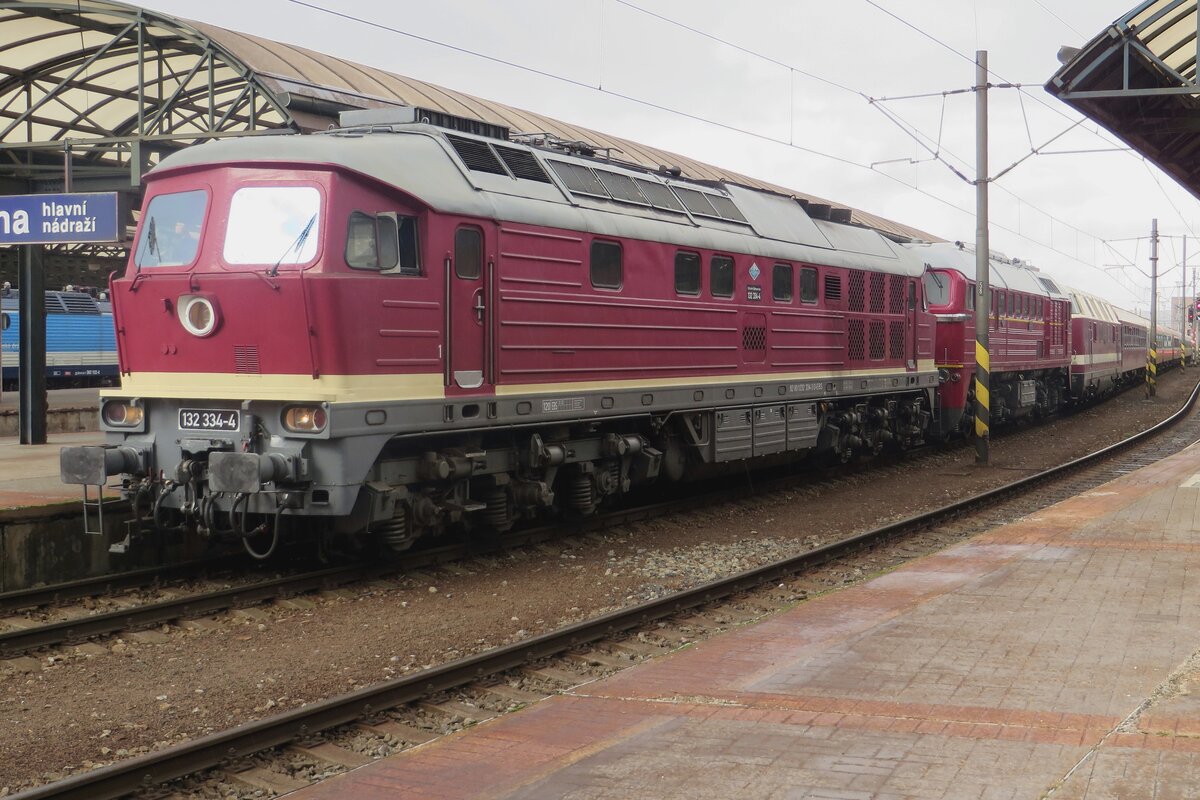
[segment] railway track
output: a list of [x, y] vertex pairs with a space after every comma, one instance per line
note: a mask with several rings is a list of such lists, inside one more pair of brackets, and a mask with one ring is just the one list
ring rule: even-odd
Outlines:
[[[326, 764], [336, 771], [370, 759], [332, 742], [314, 740], [322, 731], [339, 730], [364, 732], [406, 745], [418, 743], [440, 735], [406, 722], [401, 710], [419, 702], [426, 710], [448, 709], [447, 714], [483, 719], [496, 714], [497, 697], [501, 707], [533, 701], [540, 695], [505, 682], [500, 676], [533, 673], [552, 684], [569, 685], [576, 674], [579, 684], [620, 666], [617, 655], [641, 657], [666, 650], [683, 639], [754, 619], [794, 600], [772, 600], [781, 581], [906, 537], [938, 534], [965, 537], [1083, 492], [1172, 454], [1200, 440], [1200, 418], [1192, 414], [1200, 389], [1198, 384], [1185, 405], [1170, 418], [1143, 433], [1079, 459], [952, 504], [865, 532], [784, 560], [475, 655], [88, 772], [20, 793], [21, 800], [60, 800], [114, 798], [278, 748], [279, 758]], [[547, 658], [564, 658], [580, 672], [544, 664]], [[280, 772], [278, 791], [297, 781]], [[250, 765], [261, 787], [266, 767]], [[470, 700], [490, 695], [491, 701]]]
[[[0, 659], [17, 657], [43, 648], [75, 644], [116, 633], [152, 628], [186, 619], [262, 604], [312, 592], [331, 590], [348, 585], [563, 536], [563, 525], [555, 524], [515, 532], [488, 542], [469, 541], [412, 552], [397, 560], [369, 565], [347, 564], [336, 567], [294, 570], [295, 564], [283, 566], [291, 573], [274, 579], [244, 581], [245, 559], [235, 554], [0, 593], [0, 626], [7, 623], [16, 629], [0, 631]], [[668, 514], [683, 507], [724, 503], [732, 496], [773, 491], [791, 484], [796, 475], [781, 477], [748, 476], [751, 488], [731, 488], [720, 480], [668, 501], [609, 513], [573, 524], [571, 533], [583, 533]], [[225, 571], [236, 585], [205, 593], [195, 592], [154, 602], [124, 603], [114, 610], [98, 613], [88, 608], [63, 608], [70, 604], [102, 597], [123, 601], [117, 593], [171, 591], [205, 575]], [[867, 467], [851, 464], [834, 468], [816, 485], [859, 477], [871, 470], [953, 458], [958, 449], [969, 445], [952, 446], [925, 446], [904, 453], [894, 465], [877, 459]], [[39, 624], [14, 616], [18, 612], [51, 608], [60, 619]]]

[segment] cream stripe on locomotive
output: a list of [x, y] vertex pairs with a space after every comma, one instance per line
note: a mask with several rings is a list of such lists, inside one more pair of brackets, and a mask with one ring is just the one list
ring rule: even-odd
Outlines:
[[1104, 353], [1106, 354], [1084, 355], [1072, 355], [1072, 366], [1082, 366], [1098, 364], [1105, 364], [1119, 361], [1121, 356], [1117, 353]]
[[[223, 373], [137, 373], [122, 376], [122, 386], [101, 391], [101, 397], [191, 398], [288, 401], [365, 402], [388, 400], [430, 400], [446, 398], [442, 372], [414, 375], [324, 375], [316, 379], [294, 374], [246, 375]], [[596, 391], [722, 385], [740, 385], [769, 382], [840, 380], [904, 375], [937, 374], [933, 360], [921, 360], [916, 373], [902, 373], [895, 369], [874, 369], [816, 372], [772, 373], [732, 376], [703, 376], [640, 380], [563, 382], [538, 384], [503, 385], [495, 387], [496, 396], [552, 394], [568, 391]]]

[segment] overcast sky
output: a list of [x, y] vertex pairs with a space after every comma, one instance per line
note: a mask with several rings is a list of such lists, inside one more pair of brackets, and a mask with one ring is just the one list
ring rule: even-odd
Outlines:
[[[974, 177], [975, 95], [939, 93], [973, 85], [975, 50], [987, 49], [994, 80], [1025, 84], [1027, 91], [991, 90], [991, 174], [995, 174], [1067, 129], [1079, 117], [1040, 88], [1058, 67], [1059, 46], [1080, 46], [1136, 5], [1137, 0], [759, 0], [569, 0], [557, 3], [528, 0], [302, 0], [146, 0], [144, 7], [294, 44], [453, 88], [659, 147], [882, 215], [951, 239], [974, 242], [974, 189], [947, 169], [866, 99], [933, 93], [931, 98], [876, 103], [906, 121], [970, 178]], [[992, 248], [1036, 264], [1058, 278], [1148, 315], [1149, 242], [1151, 218], [1158, 217], [1162, 241], [1160, 293], [1179, 292], [1182, 236], [1200, 233], [1198, 202], [1170, 179], [1088, 121], [1044, 149], [1051, 151], [1110, 151], [1033, 156], [992, 186]], [[314, 6], [373, 21], [428, 41], [325, 13]], [[1200, 264], [1200, 240], [1189, 242], [1189, 264]]]

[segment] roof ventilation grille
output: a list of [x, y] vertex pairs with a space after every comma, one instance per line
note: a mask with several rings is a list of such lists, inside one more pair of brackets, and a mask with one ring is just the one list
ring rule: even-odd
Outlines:
[[531, 180], [550, 184], [550, 179], [539, 163], [537, 159], [531, 152], [514, 148], [493, 145], [493, 148], [516, 178]]
[[501, 175], [507, 175], [505, 168], [487, 143], [448, 134], [446, 137], [466, 166], [472, 170]]

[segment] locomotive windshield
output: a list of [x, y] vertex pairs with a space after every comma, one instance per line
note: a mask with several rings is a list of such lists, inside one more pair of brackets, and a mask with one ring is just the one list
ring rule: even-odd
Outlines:
[[145, 213], [135, 251], [134, 263], [138, 268], [152, 267], [184, 266], [193, 263], [196, 256], [209, 195], [203, 189], [158, 195], [152, 198]]
[[946, 275], [930, 270], [924, 274], [923, 279], [926, 301], [928, 306], [944, 306], [950, 303], [950, 293], [949, 282]]
[[317, 189], [310, 186], [241, 187], [233, 194], [224, 246], [224, 258], [227, 263], [238, 265], [260, 265], [305, 264], [313, 259], [317, 251], [321, 197]]

